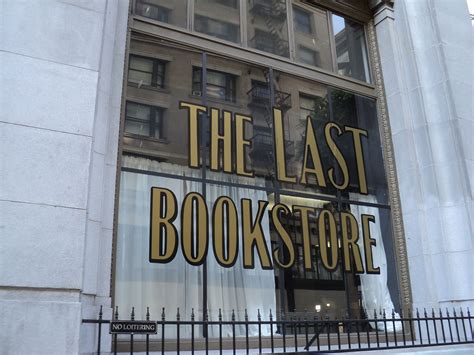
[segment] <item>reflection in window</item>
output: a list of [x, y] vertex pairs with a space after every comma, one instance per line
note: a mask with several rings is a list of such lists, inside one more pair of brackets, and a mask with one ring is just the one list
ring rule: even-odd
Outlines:
[[164, 86], [164, 77], [165, 65], [163, 62], [156, 59], [133, 55], [131, 54], [129, 64], [128, 81], [132, 83], [136, 83], [139, 87], [143, 85], [148, 86], [163, 88]]
[[328, 116], [327, 107], [327, 102], [325, 98], [317, 96], [312, 96], [304, 94], [300, 94], [299, 100], [300, 104], [300, 114], [302, 119], [305, 120], [309, 115], [313, 119], [318, 119], [322, 121], [327, 121], [327, 114]]
[[332, 23], [335, 39], [337, 62], [337, 69], [339, 74], [352, 77], [364, 81], [370, 81], [368, 62], [365, 40], [364, 27], [361, 25], [352, 21], [333, 14], [332, 17]]
[[127, 102], [126, 108], [125, 127], [125, 131], [126, 133], [154, 138], [162, 138], [162, 134], [161, 129], [163, 112], [163, 108], [148, 105], [131, 102]]
[[[209, 97], [220, 99], [227, 101], [235, 102], [236, 76], [230, 74], [212, 70], [207, 70], [207, 79], [206, 92]], [[197, 96], [201, 96], [202, 80], [202, 68], [193, 68], [193, 95]]]
[[194, 8], [194, 30], [203, 33], [225, 40], [237, 43], [240, 42], [240, 9], [237, 1], [221, 0], [196, 0]]
[[330, 45], [330, 39], [326, 12], [315, 8], [308, 10], [302, 8], [294, 5], [293, 8], [295, 46], [296, 50], [296, 58], [298, 62], [321, 68], [328, 70], [332, 70], [332, 63]]
[[238, 25], [236, 25], [206, 17], [202, 16], [196, 16], [195, 21], [195, 30], [218, 38], [234, 42], [239, 42], [239, 29]]
[[175, 1], [171, 0], [137, 0], [135, 7], [135, 14], [138, 15], [162, 22], [168, 23], [182, 27], [186, 27], [187, 19], [187, 0], [181, 0]]
[[282, 0], [248, 0], [248, 30], [249, 46], [253, 48], [278, 55], [287, 57], [289, 56], [288, 33], [288, 27], [286, 19], [286, 1]]

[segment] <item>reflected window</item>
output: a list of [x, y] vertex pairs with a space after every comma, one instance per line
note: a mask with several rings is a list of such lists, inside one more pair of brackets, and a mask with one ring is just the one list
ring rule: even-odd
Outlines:
[[239, 26], [233, 24], [202, 16], [195, 16], [195, 30], [218, 38], [234, 42], [239, 42]]
[[182, 27], [186, 27], [187, 21], [187, 8], [188, 0], [136, 0], [135, 7], [135, 15], [143, 16], [158, 21]]
[[170, 10], [165, 7], [154, 4], [152, 2], [142, 1], [138, 1], [136, 7], [136, 14], [153, 19], [159, 21], [169, 23], [169, 16]]
[[125, 133], [134, 135], [145, 136], [153, 138], [162, 138], [162, 127], [163, 108], [159, 107], [131, 102], [127, 102], [126, 106], [125, 129]]
[[333, 71], [333, 61], [331, 55], [330, 38], [328, 20], [326, 11], [315, 8], [307, 9], [293, 5], [294, 31], [294, 37], [296, 53], [296, 60], [301, 63]]
[[312, 34], [311, 18], [311, 14], [308, 12], [304, 10], [294, 6], [293, 10], [294, 18], [295, 30], [301, 32], [308, 34]]
[[[235, 102], [236, 76], [230, 74], [212, 70], [207, 70], [207, 79], [206, 92], [209, 97], [220, 99], [227, 101]], [[193, 95], [197, 96], [201, 96], [202, 80], [202, 68], [193, 68]]]
[[336, 48], [337, 64], [337, 70], [339, 74], [352, 77], [364, 81], [370, 81], [368, 60], [365, 41], [364, 26], [355, 22], [333, 14], [332, 17], [332, 23]]
[[325, 119], [327, 118], [327, 102], [325, 98], [316, 96], [312, 96], [304, 94], [300, 94], [299, 100], [300, 104], [300, 109], [301, 117], [304, 121], [309, 116], [314, 119], [318, 118]]
[[134, 55], [130, 55], [129, 65], [128, 80], [129, 82], [134, 83], [140, 86], [144, 85], [147, 86], [163, 88], [164, 86], [165, 63], [157, 59]]

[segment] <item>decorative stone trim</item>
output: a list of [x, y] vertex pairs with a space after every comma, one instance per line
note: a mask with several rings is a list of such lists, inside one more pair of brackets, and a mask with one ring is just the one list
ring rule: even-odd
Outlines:
[[403, 310], [411, 309], [412, 303], [411, 287], [409, 271], [406, 245], [398, 184], [390, 124], [389, 119], [382, 72], [375, 28], [373, 19], [368, 22], [367, 27], [369, 51], [373, 72], [374, 80], [377, 96], [377, 109], [380, 133], [382, 138], [382, 147], [386, 170], [386, 176], [388, 184], [389, 194], [389, 198], [391, 207], [392, 227], [395, 251], [396, 267], [399, 279], [399, 285]]

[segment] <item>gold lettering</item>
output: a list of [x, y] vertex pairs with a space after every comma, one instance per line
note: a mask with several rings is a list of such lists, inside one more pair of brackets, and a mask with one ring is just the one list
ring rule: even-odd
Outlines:
[[189, 166], [193, 168], [199, 168], [200, 164], [199, 143], [199, 137], [198, 120], [199, 112], [207, 113], [207, 108], [204, 106], [194, 104], [185, 102], [180, 102], [179, 105], [180, 109], [186, 108], [188, 112], [188, 123], [189, 121], [188, 130], [189, 134], [188, 139], [189, 150], [188, 155]]
[[175, 256], [177, 249], [177, 231], [175, 227], [172, 223], [176, 218], [177, 214], [177, 203], [176, 198], [172, 191], [162, 188], [153, 187], [151, 191], [151, 216], [150, 239], [149, 262], [166, 263], [171, 261]]
[[286, 161], [284, 141], [284, 136], [282, 112], [282, 110], [275, 108], [273, 110], [273, 119], [275, 142], [276, 157], [277, 169], [277, 176], [279, 181], [284, 182], [292, 183], [296, 183], [296, 177], [292, 176], [287, 176], [286, 167]]
[[223, 167], [225, 172], [230, 173], [232, 172], [232, 119], [231, 112], [224, 110], [222, 120], [223, 132], [221, 136], [219, 133], [219, 117], [220, 113], [219, 109], [211, 108], [211, 148], [210, 146], [211, 154], [211, 170], [220, 170], [219, 157], [219, 142], [222, 142], [223, 148]]
[[253, 177], [253, 172], [246, 169], [246, 154], [245, 149], [251, 146], [251, 142], [245, 138], [245, 122], [253, 123], [252, 117], [238, 114], [235, 115], [236, 135], [236, 173], [239, 175]]
[[334, 169], [332, 166], [328, 171], [328, 176], [330, 181], [334, 187], [338, 189], [343, 190], [348, 187], [349, 181], [349, 174], [347, 165], [345, 160], [341, 152], [335, 143], [331, 135], [331, 129], [335, 129], [339, 137], [342, 133], [341, 128], [337, 124], [332, 122], [328, 122], [325, 126], [325, 135], [326, 141], [328, 146], [338, 163], [341, 169], [343, 176], [343, 183], [339, 185], [335, 181], [334, 173]]
[[309, 228], [309, 212], [314, 213], [316, 212], [315, 208], [299, 206], [293, 206], [293, 212], [300, 212], [300, 221], [302, 230], [303, 246], [303, 251], [304, 265], [306, 270], [312, 270], [311, 251], [311, 238]]
[[375, 223], [375, 216], [371, 215], [361, 214], [362, 221], [362, 225], [364, 242], [364, 252], [366, 264], [366, 274], [380, 274], [380, 267], [374, 267], [373, 260], [372, 247], [376, 245], [376, 239], [371, 238], [370, 227], [369, 222]]
[[366, 130], [355, 128], [356, 127], [345, 126], [344, 128], [346, 132], [352, 132], [357, 167], [359, 182], [359, 187], [360, 193], [364, 194], [368, 194], [368, 190], [366, 178], [365, 167], [362, 147], [361, 140], [362, 135], [366, 137], [368, 136], [368, 132]]
[[265, 241], [265, 238], [261, 224], [262, 219], [264, 215], [266, 207], [269, 203], [266, 201], [258, 201], [258, 209], [254, 224], [252, 222], [252, 200], [248, 199], [241, 199], [242, 221], [242, 236], [244, 268], [252, 269], [255, 268], [253, 250], [255, 245], [257, 247], [257, 251], [263, 269], [272, 269], [272, 265]]
[[[185, 258], [190, 265], [201, 265], [204, 261], [207, 254], [208, 246], [208, 213], [206, 204], [202, 195], [195, 192], [191, 192], [186, 195], [183, 202], [181, 221], [181, 247]], [[196, 220], [194, 217], [195, 213], [196, 211]], [[197, 247], [194, 246], [197, 241]], [[193, 227], [195, 223], [196, 228]]]
[[[236, 263], [238, 252], [238, 225], [237, 227], [238, 220], [236, 207], [231, 198], [224, 196], [220, 196], [215, 202], [213, 210], [213, 248], [216, 259], [219, 264], [224, 267], [231, 267]], [[224, 229], [226, 230], [227, 242], [224, 244]], [[226, 210], [226, 222], [224, 226], [224, 210]], [[224, 251], [226, 245], [227, 252]]]
[[[322, 263], [325, 268], [329, 271], [333, 271], [337, 268], [338, 260], [338, 255], [337, 232], [335, 219], [333, 215], [330, 210], [323, 209], [320, 214], [318, 222], [319, 236], [319, 245]], [[329, 241], [327, 240], [326, 229], [326, 221], [327, 219], [329, 230]], [[328, 248], [331, 253], [331, 257], [329, 261]]]
[[284, 228], [281, 221], [281, 213], [286, 215], [290, 214], [290, 210], [286, 205], [280, 204], [276, 204], [273, 208], [271, 212], [272, 216], [273, 224], [278, 235], [281, 239], [283, 243], [288, 251], [288, 262], [286, 263], [282, 262], [278, 255], [280, 251], [278, 247], [273, 250], [273, 257], [274, 263], [278, 265], [278, 267], [285, 269], [291, 268], [293, 265], [295, 260], [295, 256], [294, 247], [291, 238], [289, 234]]
[[[317, 183], [316, 184], [323, 187], [326, 187], [326, 183], [324, 177], [323, 169], [321, 161], [320, 154], [316, 140], [312, 123], [311, 119], [308, 115], [307, 119], [306, 130], [306, 136], [303, 166], [302, 170], [300, 183], [307, 184], [307, 179], [306, 174], [314, 174], [316, 178]], [[314, 168], [308, 168], [308, 157], [311, 157], [313, 162]]]
[[[342, 236], [344, 256], [344, 266], [346, 272], [352, 272], [351, 254], [352, 254], [354, 262], [356, 268], [355, 273], [364, 273], [364, 269], [361, 256], [359, 247], [357, 243], [359, 236], [358, 226], [356, 218], [349, 212], [341, 212], [340, 216], [342, 232]], [[350, 225], [350, 231], [348, 230]]]

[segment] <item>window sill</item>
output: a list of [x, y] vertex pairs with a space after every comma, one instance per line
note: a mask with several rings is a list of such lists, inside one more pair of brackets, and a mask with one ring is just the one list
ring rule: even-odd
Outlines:
[[[234, 102], [221, 99], [213, 98], [206, 98], [207, 101], [211, 103], [214, 103], [229, 106], [236, 108], [242, 108], [242, 105], [240, 105]], [[202, 96], [198, 96], [190, 94], [189, 97], [190, 98], [198, 100], [202, 100]]]
[[133, 87], [139, 89], [145, 89], [147, 90], [159, 92], [167, 94], [171, 94], [171, 90], [165, 88], [149, 86], [150, 85], [143, 85], [139, 86], [138, 84], [132, 82], [128, 82], [128, 86], [131, 87]]
[[161, 138], [156, 138], [145, 136], [125, 132], [123, 136], [125, 137], [123, 138], [128, 138], [135, 139], [151, 141], [151, 142], [165, 144], [169, 144], [169, 142], [167, 139]]

